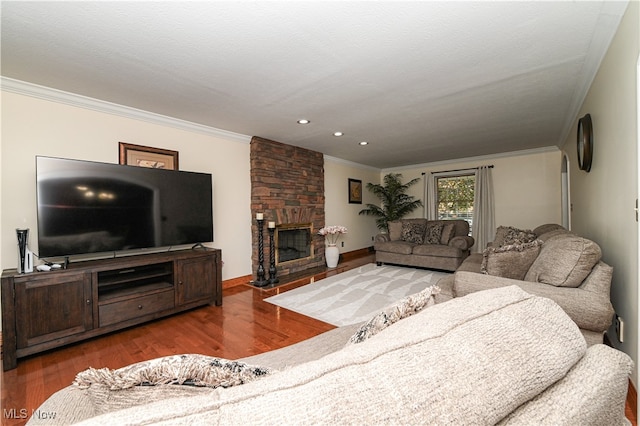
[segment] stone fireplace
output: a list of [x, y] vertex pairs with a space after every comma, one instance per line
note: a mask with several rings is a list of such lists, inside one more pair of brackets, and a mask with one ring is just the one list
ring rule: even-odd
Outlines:
[[[255, 279], [258, 267], [258, 231], [255, 218], [257, 213], [264, 213], [264, 270], [269, 271], [270, 252], [267, 225], [271, 220], [276, 223], [274, 243], [277, 274], [280, 279], [289, 274], [324, 265], [324, 239], [316, 233], [325, 224], [324, 204], [324, 159], [321, 153], [253, 136], [250, 146], [252, 234], [253, 247], [252, 254], [252, 272]], [[303, 243], [309, 247], [302, 248]]]

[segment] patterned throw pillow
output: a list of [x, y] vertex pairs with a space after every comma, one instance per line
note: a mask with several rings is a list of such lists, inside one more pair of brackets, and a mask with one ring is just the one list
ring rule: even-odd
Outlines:
[[425, 222], [419, 222], [407, 221], [402, 223], [401, 241], [404, 241], [417, 244], [423, 244], [424, 240], [425, 228]]
[[500, 247], [490, 247], [484, 250], [483, 255], [483, 260], [481, 266], [481, 272], [488, 275], [497, 276], [514, 279], [523, 280], [532, 265], [538, 256], [543, 242], [539, 239], [532, 242], [513, 245], [504, 245]]
[[426, 229], [424, 239], [424, 244], [441, 244], [441, 238], [443, 230], [444, 224], [440, 223], [428, 223]]
[[510, 245], [518, 245], [532, 242], [536, 240], [537, 238], [536, 234], [529, 230], [524, 230], [509, 226], [499, 226], [496, 231], [496, 234], [493, 243], [493, 247], [498, 247]]
[[360, 327], [348, 341], [347, 346], [353, 344], [362, 342], [400, 320], [410, 316], [426, 308], [435, 304], [435, 297], [441, 290], [437, 285], [433, 285], [420, 292], [406, 297], [396, 303], [386, 308]]
[[133, 364], [129, 366], [114, 370], [107, 368], [98, 369], [90, 368], [77, 374], [74, 384], [80, 388], [87, 388], [94, 384], [106, 385], [111, 390], [119, 390], [126, 389], [141, 385], [162, 385], [171, 384], [188, 385], [204, 387], [230, 387], [248, 382], [272, 373], [271, 369], [252, 366], [236, 361], [196, 354], [186, 354], [163, 357]]

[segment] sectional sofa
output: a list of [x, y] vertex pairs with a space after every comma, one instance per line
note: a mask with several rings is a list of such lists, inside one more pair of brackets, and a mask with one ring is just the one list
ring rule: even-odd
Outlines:
[[367, 323], [341, 327], [295, 345], [235, 362], [199, 355], [186, 355], [150, 361], [116, 370], [97, 369], [81, 372], [74, 384], [53, 395], [36, 412], [57, 413], [56, 419], [42, 419], [34, 415], [28, 424], [71, 424], [77, 422], [88, 425], [137, 424], [408, 424], [498, 424], [502, 425], [561, 424], [625, 424], [625, 399], [632, 362], [626, 354], [601, 344], [588, 347], [577, 326], [556, 303], [550, 299], [529, 294], [514, 286], [476, 292], [437, 304], [427, 303], [438, 290], [430, 286], [426, 303], [391, 307]]

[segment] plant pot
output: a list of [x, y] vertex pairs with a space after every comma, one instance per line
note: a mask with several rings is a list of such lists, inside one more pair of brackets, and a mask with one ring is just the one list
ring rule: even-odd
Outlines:
[[330, 244], [325, 247], [325, 256], [327, 267], [334, 268], [338, 265], [340, 253], [339, 252], [339, 248], [334, 244]]

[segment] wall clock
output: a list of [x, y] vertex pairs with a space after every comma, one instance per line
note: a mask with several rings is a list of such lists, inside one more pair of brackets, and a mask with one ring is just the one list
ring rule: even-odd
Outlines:
[[578, 164], [580, 169], [589, 172], [591, 168], [593, 153], [593, 128], [590, 114], [587, 114], [578, 120], [577, 140], [577, 144]]

